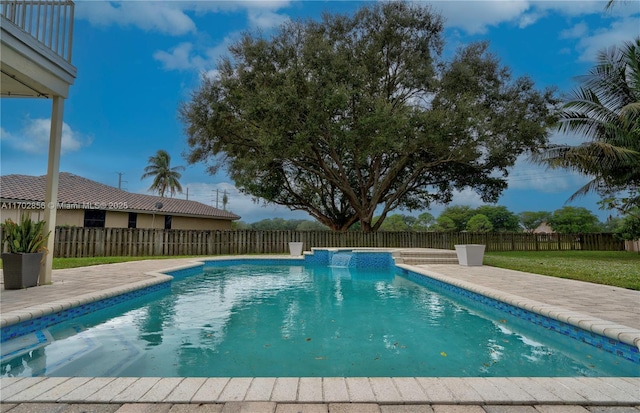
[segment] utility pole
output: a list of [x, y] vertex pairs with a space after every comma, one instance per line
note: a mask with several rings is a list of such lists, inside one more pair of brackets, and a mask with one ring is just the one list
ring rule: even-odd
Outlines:
[[121, 176], [125, 174], [121, 172], [117, 172], [119, 176], [118, 181], [118, 189], [121, 189], [122, 191], [122, 183], [126, 183], [129, 181], [123, 181]]
[[186, 189], [186, 200], [189, 200], [189, 190], [187, 186]]

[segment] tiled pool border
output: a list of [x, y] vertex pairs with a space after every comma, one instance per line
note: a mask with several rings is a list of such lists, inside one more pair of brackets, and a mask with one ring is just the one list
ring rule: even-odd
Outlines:
[[434, 278], [428, 274], [421, 273], [404, 268], [398, 267], [407, 278], [420, 284], [451, 293], [457, 296], [505, 313], [543, 327], [552, 331], [626, 359], [640, 366], [640, 352], [638, 347], [586, 330], [581, 327], [507, 303], [490, 297]]
[[[349, 264], [349, 268], [377, 268], [394, 266], [402, 271], [410, 279], [457, 295], [538, 325], [628, 360], [640, 365], [640, 353], [637, 345], [631, 345], [620, 340], [590, 331], [579, 326], [556, 319], [489, 296], [434, 278], [432, 274], [411, 270], [409, 266], [402, 265], [396, 266], [393, 262], [392, 253], [388, 251], [357, 251], [358, 258]], [[350, 249], [316, 249], [314, 253], [299, 257], [268, 258], [254, 257], [207, 259], [200, 262], [176, 268], [164, 270], [158, 274], [172, 277], [143, 287], [82, 304], [56, 312], [2, 327], [1, 330], [0, 343], [10, 339], [44, 329], [51, 325], [93, 312], [170, 287], [170, 280], [177, 280], [200, 273], [205, 268], [244, 264], [273, 265], [329, 265], [333, 254], [341, 252], [350, 252]]]
[[170, 288], [171, 279], [168, 279], [163, 282], [144, 287], [108, 297], [89, 302], [48, 314], [3, 327], [0, 330], [0, 343], [4, 342], [8, 340], [45, 329], [52, 325], [56, 324], [109, 307], [135, 299], [152, 293]]

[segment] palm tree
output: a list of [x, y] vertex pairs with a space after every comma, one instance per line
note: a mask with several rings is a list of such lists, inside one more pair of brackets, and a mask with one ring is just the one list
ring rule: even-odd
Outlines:
[[144, 179], [148, 177], [155, 177], [149, 189], [152, 191], [157, 191], [162, 198], [168, 190], [173, 198], [176, 192], [180, 193], [183, 191], [179, 181], [181, 174], [177, 171], [184, 170], [184, 166], [177, 166], [172, 168], [170, 165], [170, 155], [164, 150], [158, 150], [156, 155], [149, 157], [149, 165], [144, 170], [145, 172], [140, 179]]
[[592, 179], [570, 197], [569, 201], [591, 192], [610, 198], [625, 192], [631, 194], [626, 198], [620, 198], [621, 202], [611, 203], [623, 212], [640, 205], [640, 197], [638, 191], [640, 183], [640, 37], [634, 41], [625, 43], [622, 47], [609, 49], [600, 53], [595, 67], [586, 75], [581, 77], [582, 87], [572, 92], [562, 109], [558, 126], [559, 131], [576, 133], [586, 137], [587, 141], [578, 146], [560, 145], [551, 145], [541, 152], [533, 156], [534, 161], [552, 168], [562, 168], [575, 171]]

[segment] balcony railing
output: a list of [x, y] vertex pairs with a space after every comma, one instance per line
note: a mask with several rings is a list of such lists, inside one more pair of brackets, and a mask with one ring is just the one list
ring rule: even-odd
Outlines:
[[74, 11], [74, 3], [70, 0], [0, 0], [0, 15], [7, 19], [39, 41], [43, 45], [67, 61], [71, 63]]

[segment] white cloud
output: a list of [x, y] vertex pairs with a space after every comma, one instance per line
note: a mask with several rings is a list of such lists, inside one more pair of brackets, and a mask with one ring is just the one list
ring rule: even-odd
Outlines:
[[[446, 27], [460, 29], [469, 34], [484, 34], [490, 26], [497, 26], [504, 23], [510, 23], [522, 28], [529, 26], [546, 16], [551, 12], [557, 13], [570, 18], [589, 15], [598, 15], [618, 21], [636, 15], [639, 11], [637, 1], [619, 1], [609, 10], [605, 10], [606, 1], [567, 0], [557, 1], [535, 0], [508, 0], [496, 1], [474, 0], [452, 0], [448, 1], [424, 1], [432, 4], [435, 10], [441, 12], [444, 18]], [[633, 37], [633, 33], [638, 33], [638, 27], [636, 22], [636, 28], [631, 27], [627, 37]], [[584, 30], [585, 27], [577, 26], [577, 30]], [[574, 39], [578, 37], [576, 32]]]
[[613, 46], [618, 47], [624, 43], [632, 40], [640, 35], [640, 17], [630, 17], [615, 21], [607, 28], [599, 30], [590, 35], [586, 35], [581, 36], [577, 47], [581, 53], [580, 60], [592, 62], [597, 59], [598, 53]]
[[[1, 129], [1, 139], [15, 148], [22, 151], [35, 154], [48, 152], [50, 136], [51, 119], [29, 119], [19, 134], [17, 134]], [[71, 129], [69, 125], [63, 122], [62, 130], [61, 153], [71, 152], [76, 151], [85, 146], [89, 146], [93, 142], [91, 138]]]
[[446, 1], [432, 3], [435, 11], [439, 11], [445, 19], [445, 26], [459, 28], [470, 34], [486, 33], [488, 26], [496, 26], [504, 22], [519, 20], [530, 7], [530, 2], [523, 0], [516, 0], [514, 1]]
[[174, 2], [130, 1], [119, 2], [99, 1], [83, 1], [76, 4], [75, 18], [88, 20], [94, 26], [105, 27], [114, 24], [122, 26], [134, 26], [146, 31], [154, 31], [174, 35], [181, 35], [192, 32], [196, 32], [196, 26], [194, 22], [184, 11], [188, 3]]
[[194, 70], [204, 74], [209, 77], [217, 75], [217, 65], [220, 58], [228, 53], [228, 48], [236, 39], [241, 34], [238, 32], [234, 32], [225, 37], [220, 43], [213, 47], [199, 50], [190, 42], [184, 42], [179, 44], [168, 51], [159, 50], [153, 53], [154, 59], [160, 62], [165, 70]]
[[[524, 154], [519, 156], [507, 179], [509, 189], [529, 189], [546, 193], [558, 193], [579, 188], [588, 182], [589, 178], [578, 174], [578, 173], [564, 169], [553, 169], [531, 162], [529, 154]], [[585, 141], [584, 137], [574, 134], [554, 132], [550, 137], [550, 144], [563, 144], [575, 146], [579, 145]]]
[[560, 39], [571, 39], [580, 38], [584, 36], [588, 33], [588, 27], [585, 22], [581, 22], [568, 29], [561, 31], [559, 35]]
[[265, 29], [279, 26], [288, 20], [287, 16], [276, 13], [270, 10], [262, 10], [254, 9], [248, 11], [248, 16], [250, 24], [253, 27]]
[[169, 70], [183, 70], [197, 68], [201, 68], [203, 64], [201, 60], [192, 55], [193, 44], [186, 42], [185, 43], [181, 43], [173, 48], [168, 52], [160, 50], [154, 52], [153, 57], [163, 64], [164, 69]]
[[210, 13], [222, 13], [241, 10], [246, 10], [250, 24], [258, 28], [269, 28], [281, 23], [288, 18], [275, 12], [289, 5], [289, 1], [149, 1], [143, 0], [107, 1], [98, 0], [76, 2], [75, 18], [87, 20], [93, 25], [100, 27], [107, 27], [113, 25], [126, 26], [133, 26], [145, 31], [153, 31], [175, 36], [183, 35], [197, 32], [196, 24], [189, 14], [204, 15]]
[[192, 182], [190, 183], [182, 183], [183, 189], [189, 187], [189, 200], [197, 201], [207, 205], [216, 207], [216, 197], [218, 208], [222, 209], [223, 205], [222, 202], [223, 194], [226, 192], [228, 199], [226, 209], [231, 212], [240, 216], [242, 222], [251, 223], [267, 218], [300, 219], [313, 220], [307, 213], [300, 211], [292, 211], [285, 207], [277, 205], [266, 205], [262, 202], [255, 203], [251, 196], [243, 194], [230, 182], [210, 183]]

